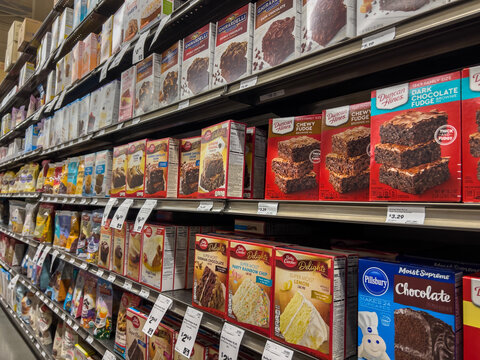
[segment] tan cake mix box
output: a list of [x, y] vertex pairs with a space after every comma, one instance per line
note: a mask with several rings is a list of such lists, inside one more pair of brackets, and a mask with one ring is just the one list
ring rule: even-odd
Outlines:
[[122, 72], [121, 77], [120, 94], [119, 117], [118, 122], [129, 120], [133, 115], [135, 92], [136, 70], [136, 66], [132, 66], [132, 67]]
[[142, 250], [142, 233], [134, 232], [134, 222], [128, 222], [127, 229], [127, 237], [126, 248], [127, 246], [126, 254], [127, 258], [125, 262], [126, 262], [126, 276], [131, 279], [138, 282], [140, 279], [140, 265]]
[[148, 355], [148, 359], [151, 360], [172, 359], [174, 351], [174, 342], [175, 330], [167, 325], [160, 323], [152, 336], [147, 338]]
[[188, 225], [187, 228], [187, 258], [185, 280], [185, 288], [192, 289], [193, 285], [194, 272], [195, 254], [195, 250], [196, 234], [205, 234], [213, 232], [213, 226], [206, 226]]
[[147, 320], [148, 315], [137, 309], [131, 307], [127, 309], [126, 316], [127, 320], [126, 329], [126, 359], [133, 360], [147, 360], [147, 336], [142, 330]]
[[137, 141], [128, 144], [127, 163], [128, 170], [127, 168], [126, 197], [144, 197], [144, 185], [145, 163], [145, 155], [146, 149], [147, 139]]
[[265, 190], [265, 174], [266, 156], [267, 134], [261, 129], [254, 127], [247, 127], [246, 132], [245, 159], [244, 188], [244, 198], [251, 199], [263, 199]]
[[127, 241], [127, 232], [128, 224], [125, 222], [123, 225], [121, 230], [113, 229], [112, 264], [112, 270], [120, 275], [125, 276], [126, 264], [127, 257], [126, 255], [127, 249], [126, 245]]
[[198, 190], [200, 198], [243, 198], [244, 159], [245, 153], [245, 134], [246, 128], [245, 124], [231, 120], [227, 121], [202, 129], [202, 133], [200, 163], [199, 186]]
[[178, 193], [178, 198], [198, 198], [199, 171], [201, 143], [201, 136], [182, 139], [181, 138], [179, 148], [180, 156], [179, 160]]
[[178, 176], [179, 148], [179, 140], [171, 138], [165, 138], [163, 139], [147, 141], [146, 152], [146, 161], [145, 184], [145, 197], [166, 198], [176, 198], [177, 194]]
[[181, 70], [183, 55], [183, 41], [177, 41], [170, 47], [161, 53], [161, 70], [160, 81], [159, 104], [161, 106], [165, 106], [179, 100], [180, 96], [180, 82]]
[[113, 151], [113, 158], [112, 171], [111, 182], [110, 195], [113, 197], [125, 197], [126, 193], [126, 176], [128, 169], [127, 163], [128, 143], [114, 148]]

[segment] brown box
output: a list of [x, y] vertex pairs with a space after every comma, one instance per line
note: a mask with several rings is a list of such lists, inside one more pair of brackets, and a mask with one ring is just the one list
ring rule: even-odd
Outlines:
[[38, 29], [39, 29], [42, 23], [42, 22], [33, 19], [27, 18], [25, 18], [20, 27], [18, 35], [18, 46], [17, 48], [19, 49], [26, 46], [30, 43]]
[[10, 70], [11, 66], [15, 63], [18, 58], [18, 34], [20, 29], [21, 23], [20, 21], [13, 21], [11, 26], [8, 32], [7, 43], [7, 48], [5, 56], [5, 61], [4, 68], [6, 72]]

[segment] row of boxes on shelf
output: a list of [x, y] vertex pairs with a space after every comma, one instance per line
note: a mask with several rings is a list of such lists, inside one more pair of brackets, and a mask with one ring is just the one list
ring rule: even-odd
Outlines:
[[36, 112], [43, 105], [43, 101], [42, 97], [36, 97], [31, 94], [28, 106], [23, 105], [18, 108], [13, 107], [11, 112], [4, 115], [2, 118], [0, 135], [4, 135], [14, 129], [25, 120]]

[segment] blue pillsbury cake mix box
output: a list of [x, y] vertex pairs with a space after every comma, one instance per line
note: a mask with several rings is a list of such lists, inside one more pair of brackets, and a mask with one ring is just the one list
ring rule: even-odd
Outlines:
[[461, 290], [462, 272], [453, 270], [408, 263], [382, 261], [375, 259], [364, 258], [359, 260], [358, 335], [358, 359], [377, 360], [409, 359], [414, 360], [450, 360], [462, 359], [461, 334], [462, 325], [461, 312]]

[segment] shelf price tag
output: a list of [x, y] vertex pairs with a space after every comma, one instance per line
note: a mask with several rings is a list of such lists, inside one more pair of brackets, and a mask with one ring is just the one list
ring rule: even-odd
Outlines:
[[116, 277], [116, 275], [112, 273], [108, 276], [107, 281], [113, 283], [115, 281]]
[[133, 203], [133, 199], [126, 199], [118, 208], [114, 215], [114, 216], [111, 222], [111, 226], [109, 227], [119, 230], [121, 230], [124, 222], [126, 218], [128, 211], [130, 207]]
[[62, 105], [67, 91], [65, 89], [60, 95], [58, 99], [54, 108], [54, 110], [57, 110], [61, 108], [61, 104]]
[[388, 29], [364, 38], [362, 39], [362, 43], [361, 50], [367, 49], [384, 43], [393, 40], [395, 37], [395, 27]]
[[211, 211], [213, 207], [214, 204], [213, 201], [200, 201], [200, 203], [198, 207], [197, 206], [197, 211]]
[[407, 224], [417, 224], [421, 225], [424, 224], [425, 216], [425, 207], [415, 207], [393, 206], [388, 206], [386, 221], [386, 223]]
[[80, 265], [80, 268], [84, 270], [86, 270], [88, 268], [88, 264], [86, 262], [82, 262]]
[[70, 319], [67, 319], [67, 323], [71, 328], [73, 324], [73, 321]]
[[203, 313], [189, 306], [188, 306], [182, 323], [177, 342], [175, 346], [175, 351], [188, 358], [190, 358], [193, 346], [195, 342], [200, 324], [203, 316]]
[[147, 336], [151, 337], [154, 333], [164, 316], [166, 312], [170, 307], [173, 301], [169, 298], [161, 294], [159, 294], [156, 301], [142, 330]]
[[277, 215], [278, 209], [278, 203], [276, 202], [259, 202], [258, 205], [257, 215], [269, 215], [273, 216]]
[[37, 266], [42, 267], [48, 253], [51, 248], [49, 247], [45, 247], [45, 248], [42, 253], [42, 254], [38, 260], [37, 265]]
[[104, 212], [102, 216], [102, 222], [101, 224], [103, 228], [105, 225], [112, 208], [116, 205], [117, 201], [117, 199], [115, 198], [110, 198], [107, 203], [105, 207]]
[[108, 69], [109, 69], [110, 64], [112, 61], [114, 57], [112, 55], [111, 57], [107, 59], [102, 68], [100, 73], [99, 82], [103, 81], [106, 78]]
[[273, 342], [269, 340], [267, 340], [262, 357], [262, 360], [291, 360], [293, 356], [293, 351]]
[[106, 350], [102, 358], [102, 360], [116, 360], [116, 359], [115, 355], [108, 350]]
[[133, 289], [132, 288], [132, 282], [129, 280], [125, 280], [124, 285], [123, 284], [124, 289], [129, 290]]
[[252, 86], [256, 85], [258, 78], [259, 77], [255, 76], [241, 81], [240, 86], [240, 90], [248, 88]]
[[79, 325], [78, 324], [74, 324], [72, 328], [74, 331], [78, 331], [79, 327]]
[[94, 338], [90, 335], [86, 338], [86, 342], [89, 344], [92, 344], [94, 340]]
[[166, 24], [170, 19], [171, 18], [171, 14], [168, 15], [161, 20], [155, 33], [154, 37], [150, 46], [150, 50], [154, 43], [155, 43]]
[[178, 110], [180, 110], [188, 107], [189, 105], [189, 99], [188, 99], [186, 100], [185, 100], [179, 103], [178, 106]]
[[125, 43], [127, 44], [124, 44], [120, 51], [108, 67], [109, 71], [110, 70], [114, 68], [120, 64], [122, 60], [129, 48], [130, 43]]
[[237, 359], [240, 346], [245, 331], [244, 330], [225, 322], [221, 333], [219, 351], [220, 355], [220, 359], [236, 360]]
[[51, 273], [54, 262], [56, 258], [59, 254], [59, 251], [58, 250], [54, 250], [52, 254], [51, 265], [50, 271]]
[[75, 260], [72, 256], [69, 260], [69, 263], [74, 264], [75, 262]]
[[46, 352], [44, 351], [42, 351], [41, 354], [43, 358], [46, 358]]
[[98, 277], [102, 277], [103, 273], [104, 275], [104, 270], [102, 269], [98, 269], [96, 273], [96, 274]]
[[9, 291], [10, 290], [13, 290], [15, 286], [19, 279], [20, 274], [16, 274], [12, 279], [8, 286]]
[[150, 199], [145, 201], [136, 218], [134, 226], [134, 231], [137, 232], [141, 232], [145, 223], [152, 211], [156, 206], [157, 204], [157, 200], [154, 200]]
[[146, 288], [142, 288], [139, 294], [139, 296], [144, 298], [147, 299], [149, 298], [150, 294], [150, 290]]
[[150, 33], [150, 31], [147, 31], [140, 35], [140, 36], [136, 43], [134, 48], [133, 51], [132, 60], [132, 64], [136, 64], [144, 59], [144, 52], [145, 44], [146, 40]]
[[32, 260], [32, 263], [37, 263], [39, 257], [44, 247], [44, 244], [40, 244], [38, 247], [36, 252]]

